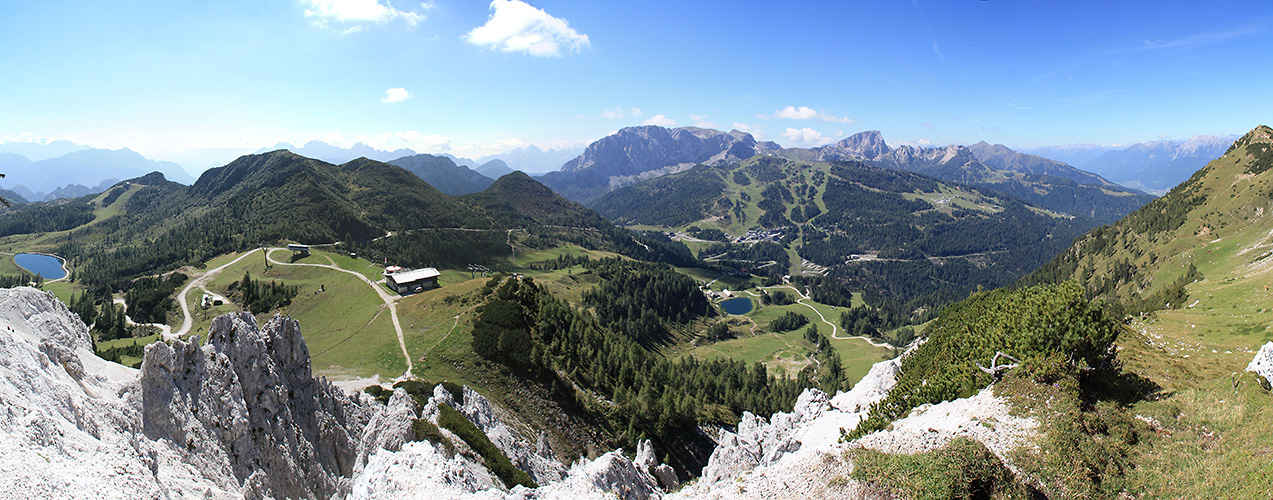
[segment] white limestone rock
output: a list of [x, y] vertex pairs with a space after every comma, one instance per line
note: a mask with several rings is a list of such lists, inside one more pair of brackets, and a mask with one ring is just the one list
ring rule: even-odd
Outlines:
[[[490, 441], [506, 455], [514, 465], [528, 473], [537, 484], [544, 484], [561, 480], [566, 475], [566, 466], [555, 459], [547, 447], [546, 441], [532, 445], [515, 429], [506, 423], [512, 418], [501, 418], [492, 404], [483, 396], [465, 385], [463, 395], [463, 404], [457, 409], [486, 434]], [[548, 454], [537, 453], [542, 447]]]
[[1265, 378], [1271, 384], [1273, 384], [1273, 342], [1269, 342], [1263, 345], [1246, 368], [1246, 371], [1253, 372]]
[[1009, 407], [1005, 399], [995, 396], [992, 388], [985, 388], [974, 396], [915, 408], [905, 417], [894, 421], [891, 430], [874, 432], [855, 440], [852, 445], [894, 454], [911, 454], [939, 449], [958, 437], [967, 437], [979, 441], [1008, 465], [1012, 466], [1010, 451], [1022, 445], [1037, 434], [1039, 423], [1033, 419], [1014, 416], [1009, 413]]
[[373, 416], [363, 432], [359, 447], [357, 469], [366, 464], [368, 456], [380, 450], [397, 451], [414, 438], [412, 425], [419, 408], [414, 398], [401, 388], [396, 388], [387, 405]]
[[535, 495], [539, 498], [594, 498], [615, 496], [624, 500], [641, 500], [662, 498], [663, 494], [656, 479], [623, 454], [621, 450], [615, 450], [600, 456], [592, 461], [581, 461], [573, 465], [564, 479], [541, 488]]
[[774, 466], [787, 457], [800, 452], [814, 453], [831, 448], [838, 442], [841, 429], [851, 430], [864, 418], [871, 404], [881, 400], [896, 383], [896, 374], [901, 363], [900, 358], [876, 363], [864, 378], [847, 393], [839, 393], [833, 399], [817, 389], [808, 389], [799, 396], [791, 413], [774, 413], [769, 421], [745, 411], [734, 432], [723, 431], [696, 486], [699, 492], [705, 491], [713, 484], [732, 480], [758, 467]]
[[215, 317], [205, 346], [174, 340], [172, 347], [159, 343], [148, 346], [141, 370], [142, 422], [146, 438], [171, 442], [182, 459], [228, 487], [227, 481], [241, 482], [251, 495], [282, 497], [329, 497], [347, 492], [357, 457], [357, 440], [370, 415], [335, 387], [311, 376], [309, 354], [295, 321], [278, 315], [260, 329], [250, 314], [243, 312]]
[[142, 432], [136, 383], [137, 371], [101, 359], [93, 355], [86, 326], [50, 294], [21, 286], [13, 289], [0, 289], [0, 490], [0, 498], [233, 498], [241, 495], [236, 485], [211, 482], [200, 471], [186, 463], [167, 444], [146, 439]]
[[498, 480], [481, 464], [461, 454], [447, 456], [439, 447], [428, 442], [408, 442], [396, 451], [382, 449], [371, 454], [366, 465], [353, 480], [349, 500], [378, 499], [421, 499], [432, 500], [448, 498], [499, 499], [506, 497], [503, 491], [497, 484]]

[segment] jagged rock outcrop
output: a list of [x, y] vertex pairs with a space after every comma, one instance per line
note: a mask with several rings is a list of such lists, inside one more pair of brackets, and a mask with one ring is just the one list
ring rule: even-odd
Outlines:
[[141, 430], [140, 399], [136, 385], [137, 371], [101, 359], [93, 355], [87, 327], [51, 294], [25, 287], [0, 290], [0, 402], [0, 498], [157, 498], [190, 497], [229, 498], [240, 496], [237, 485], [221, 485], [206, 478], [202, 471], [183, 461], [172, 445], [146, 439]]
[[414, 398], [401, 388], [396, 388], [385, 408], [374, 415], [364, 430], [360, 441], [357, 467], [363, 467], [367, 462], [367, 458], [380, 450], [397, 451], [414, 438], [412, 424], [420, 409]]
[[[501, 418], [487, 399], [477, 392], [466, 386], [463, 393], [463, 404], [457, 409], [486, 434], [493, 444], [498, 448], [519, 468], [527, 472], [539, 485], [562, 480], [566, 473], [566, 467], [554, 459], [546, 440], [541, 440], [533, 445], [522, 438], [518, 432], [506, 423], [510, 418]], [[538, 452], [542, 448], [545, 453]]]
[[865, 377], [851, 390], [831, 398], [818, 389], [806, 389], [798, 398], [791, 413], [774, 413], [768, 421], [745, 411], [735, 432], [723, 431], [694, 491], [701, 493], [712, 485], [731, 480], [758, 467], [773, 465], [795, 452], [808, 449], [812, 452], [827, 449], [838, 441], [840, 428], [852, 429], [865, 417], [870, 405], [882, 399], [895, 384], [901, 357], [876, 363]]
[[814, 161], [829, 161], [853, 159], [874, 159], [889, 154], [892, 150], [885, 142], [880, 131], [875, 130], [856, 133], [842, 140], [832, 144], [814, 149], [815, 153]]
[[613, 495], [628, 499], [657, 498], [663, 494], [655, 475], [672, 471], [657, 463], [647, 441], [639, 466], [617, 450], [568, 468], [552, 459], [553, 453], [542, 433], [534, 444], [515, 431], [510, 416], [469, 388], [461, 405], [441, 385], [420, 414], [436, 417], [439, 403], [451, 404], [481, 426], [495, 444], [542, 485], [539, 489], [505, 488], [459, 438], [442, 429], [452, 444], [411, 441], [419, 405], [404, 390], [396, 390], [387, 405], [344, 395], [328, 382], [311, 376], [308, 352], [295, 321], [278, 315], [260, 328], [247, 312], [216, 317], [206, 344], [179, 341], [149, 345], [140, 371], [105, 361], [92, 354], [86, 326], [52, 295], [28, 288], [0, 291], [0, 421], [0, 498], [456, 498], [591, 498]]
[[581, 461], [572, 466], [566, 478], [537, 492], [538, 498], [595, 498], [603, 494], [616, 496], [624, 500], [643, 500], [655, 498], [662, 498], [663, 494], [656, 479], [636, 463], [625, 456], [621, 450], [615, 450], [602, 455], [591, 461]]
[[657, 480], [662, 488], [667, 491], [672, 491], [679, 487], [679, 481], [673, 468], [666, 464], [659, 464], [652, 445], [651, 441], [647, 439], [639, 443], [635, 459], [633, 461], [638, 470], [646, 471]]
[[347, 478], [353, 474], [357, 456], [357, 440], [368, 418], [365, 411], [331, 384], [311, 377], [309, 354], [295, 321], [278, 315], [260, 329], [251, 315], [243, 312], [218, 316], [211, 325], [206, 345], [175, 341], [171, 347], [162, 343], [149, 345], [141, 368], [142, 418], [144, 433], [149, 439], [170, 441], [185, 460], [223, 482], [229, 477], [242, 482], [247, 496], [300, 497], [326, 498], [348, 490]]
[[1271, 384], [1273, 384], [1273, 342], [1269, 342], [1263, 345], [1246, 368], [1246, 371], [1253, 372], [1265, 378]]
[[[419, 414], [436, 423], [442, 403], [455, 408], [479, 429], [519, 468], [531, 475], [540, 488], [528, 490], [520, 485], [508, 490], [481, 464], [481, 460], [456, 436], [443, 428], [440, 433], [454, 445], [454, 453], [445, 446], [427, 442], [408, 442], [396, 450], [387, 447], [371, 450], [365, 465], [355, 474], [350, 499], [413, 498], [553, 499], [594, 498], [613, 495], [625, 499], [637, 500], [662, 497], [664, 491], [677, 487], [675, 471], [665, 464], [658, 464], [649, 440], [641, 444], [635, 461], [627, 458], [621, 450], [612, 451], [592, 460], [581, 460], [568, 469], [554, 459], [544, 433], [533, 444], [509, 424], [514, 420], [476, 391], [465, 386], [460, 403], [453, 395], [439, 384]], [[396, 391], [387, 408], [371, 422], [368, 433], [392, 419], [384, 415], [405, 410], [406, 404], [397, 403], [400, 393]]]

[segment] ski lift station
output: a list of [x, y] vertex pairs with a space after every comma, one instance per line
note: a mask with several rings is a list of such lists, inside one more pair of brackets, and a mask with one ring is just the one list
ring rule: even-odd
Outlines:
[[399, 270], [390, 273], [387, 268], [384, 274], [387, 286], [402, 295], [419, 292], [439, 286], [438, 281], [440, 272], [434, 268], [423, 268], [411, 270]]

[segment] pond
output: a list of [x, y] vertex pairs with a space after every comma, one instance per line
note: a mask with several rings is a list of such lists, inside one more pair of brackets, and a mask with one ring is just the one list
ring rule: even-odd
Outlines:
[[720, 302], [719, 305], [724, 309], [726, 313], [733, 315], [742, 315], [751, 312], [753, 308], [753, 301], [748, 297], [738, 297]]
[[63, 278], [67, 275], [62, 266], [62, 262], [59, 258], [49, 255], [21, 253], [14, 256], [14, 262], [19, 266], [28, 271], [41, 276], [47, 280], [54, 280]]

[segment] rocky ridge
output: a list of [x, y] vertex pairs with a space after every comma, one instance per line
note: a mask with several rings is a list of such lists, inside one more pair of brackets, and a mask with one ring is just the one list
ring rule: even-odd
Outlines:
[[52, 295], [26, 287], [0, 290], [0, 427], [0, 498], [437, 498], [589, 498], [613, 495], [628, 499], [659, 497], [676, 483], [672, 469], [656, 461], [647, 441], [632, 461], [619, 449], [569, 467], [557, 462], [542, 436], [535, 444], [514, 429], [510, 416], [468, 387], [457, 409], [478, 426], [516, 465], [529, 472], [542, 487], [505, 489], [457, 436], [441, 429], [454, 448], [415, 439], [412, 425], [419, 414], [436, 421], [438, 403], [456, 403], [440, 385], [423, 410], [403, 389], [396, 390], [387, 405], [342, 393], [326, 380], [312, 378], [307, 348], [295, 321], [278, 315], [261, 327], [245, 312], [216, 317], [206, 343], [176, 341], [149, 345], [140, 371], [104, 361], [93, 354], [87, 327]]
[[369, 407], [357, 403], [323, 379], [312, 378], [308, 351], [295, 321], [278, 315], [259, 329], [251, 313], [239, 312], [214, 318], [206, 345], [176, 341], [170, 346], [161, 342], [149, 345], [141, 368], [142, 422], [146, 438], [176, 444], [183, 459], [223, 481], [232, 477], [251, 496], [327, 498], [348, 491], [347, 477], [353, 474], [359, 436], [369, 417]]

